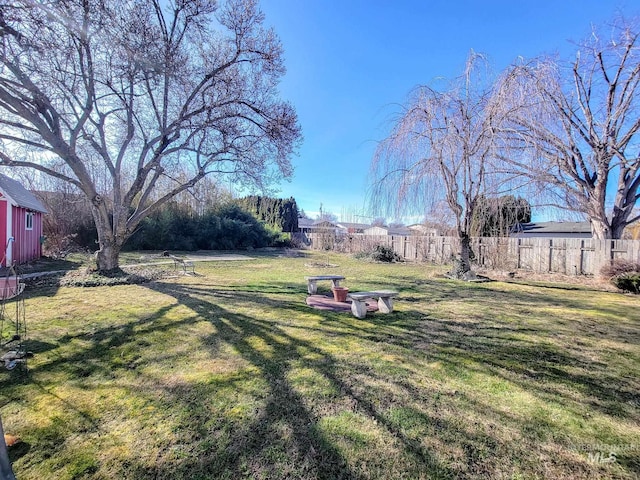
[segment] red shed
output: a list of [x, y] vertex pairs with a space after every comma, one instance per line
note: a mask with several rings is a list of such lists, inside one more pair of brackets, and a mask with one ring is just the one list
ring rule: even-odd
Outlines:
[[0, 173], [0, 246], [5, 250], [2, 256], [1, 266], [7, 266], [14, 263], [21, 264], [40, 258], [42, 253], [43, 224], [42, 217], [47, 211], [40, 201], [17, 181]]

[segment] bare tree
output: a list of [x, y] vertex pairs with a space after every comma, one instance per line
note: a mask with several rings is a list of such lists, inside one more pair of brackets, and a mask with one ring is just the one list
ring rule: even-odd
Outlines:
[[168, 0], [110, 1], [78, 0], [39, 2], [32, 0], [0, 1], [0, 164], [13, 167], [27, 167], [74, 184], [89, 200], [99, 237], [98, 265], [101, 270], [117, 269], [120, 249], [142, 219], [181, 192], [189, 189], [208, 174], [228, 174], [233, 181], [263, 186], [270, 181], [292, 175], [290, 159], [301, 136], [294, 108], [279, 99], [276, 85], [284, 71], [281, 46], [274, 32], [262, 27], [263, 17], [254, 0]]
[[57, 179], [51, 179], [45, 190], [38, 190], [34, 192], [46, 208], [48, 213], [43, 216], [43, 233], [45, 237], [43, 248], [46, 255], [53, 256], [65, 255], [66, 252], [75, 248], [86, 248], [95, 242], [95, 230], [90, 207], [86, 197], [70, 184]]
[[460, 261], [456, 272], [457, 276], [466, 276], [470, 269], [470, 235], [474, 208], [481, 195], [493, 192], [493, 180], [488, 168], [494, 153], [494, 137], [489, 105], [490, 91], [483, 75], [485, 64], [483, 57], [472, 52], [467, 61], [464, 75], [452, 82], [446, 91], [441, 92], [427, 86], [416, 89], [406, 104], [391, 133], [378, 147], [372, 165], [373, 182], [372, 201], [376, 210], [384, 209], [397, 216], [405, 214], [424, 214], [434, 205], [443, 200], [455, 221], [456, 231], [461, 243]]
[[606, 32], [594, 29], [588, 40], [580, 44], [574, 61], [566, 63], [546, 58], [514, 66], [508, 70], [502, 79], [496, 103], [507, 113], [503, 118], [508, 119], [502, 130], [510, 150], [506, 158], [515, 172], [530, 177], [550, 201], [550, 205], [582, 212], [590, 219], [594, 236], [598, 238], [620, 238], [625, 227], [639, 218], [632, 211], [640, 195], [640, 51], [638, 24], [619, 20]]

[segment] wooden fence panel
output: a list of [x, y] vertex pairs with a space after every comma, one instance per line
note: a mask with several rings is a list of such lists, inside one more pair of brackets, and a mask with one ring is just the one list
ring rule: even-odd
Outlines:
[[485, 238], [473, 238], [471, 244], [474, 260], [479, 265], [490, 269], [511, 270], [517, 268], [518, 260], [517, 239], [501, 237], [487, 237]]
[[534, 244], [533, 239], [524, 238], [522, 239], [518, 239], [518, 259], [517, 268], [520, 269], [534, 270], [537, 263], [535, 259], [535, 248]]
[[581, 253], [580, 274], [588, 274], [597, 271], [596, 262], [596, 250], [597, 246], [594, 239], [583, 239], [581, 243]]
[[565, 239], [551, 239], [549, 243], [549, 271], [553, 273], [558, 273], [567, 274], [567, 259]]
[[630, 252], [628, 256], [628, 260], [640, 263], [640, 241], [626, 241], [630, 244], [629, 248]]
[[565, 249], [566, 247], [565, 256], [565, 268], [568, 274], [572, 275], [576, 275], [580, 274], [581, 270], [581, 251], [582, 239], [576, 238], [569, 238], [565, 240]]

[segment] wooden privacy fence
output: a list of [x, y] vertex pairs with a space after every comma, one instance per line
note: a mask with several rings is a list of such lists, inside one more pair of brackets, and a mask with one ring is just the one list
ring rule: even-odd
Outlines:
[[[606, 240], [571, 238], [528, 238], [485, 237], [471, 239], [472, 261], [479, 266], [491, 269], [506, 270], [526, 269], [541, 273], [555, 272], [570, 275], [594, 275], [599, 273], [601, 268], [617, 259], [640, 262], [640, 240]], [[459, 251], [459, 239], [455, 237], [433, 236], [374, 236], [358, 234], [346, 235], [338, 235], [330, 233], [306, 233], [297, 235], [298, 240], [313, 249], [355, 253], [372, 251], [377, 244], [388, 247], [408, 261], [429, 262], [440, 264], [449, 264]]]

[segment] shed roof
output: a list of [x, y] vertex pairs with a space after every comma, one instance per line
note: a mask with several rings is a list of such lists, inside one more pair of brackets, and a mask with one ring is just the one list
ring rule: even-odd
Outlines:
[[0, 174], [0, 189], [4, 195], [10, 199], [17, 206], [44, 213], [48, 213], [43, 204], [33, 194], [17, 181], [5, 175]]

